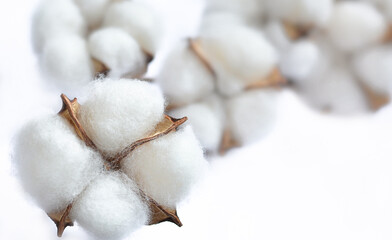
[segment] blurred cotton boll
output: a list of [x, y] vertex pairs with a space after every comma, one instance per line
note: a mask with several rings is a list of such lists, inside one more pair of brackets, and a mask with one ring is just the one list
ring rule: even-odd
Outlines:
[[351, 1], [343, 1], [335, 4], [332, 15], [328, 23], [327, 30], [328, 35], [336, 47], [343, 51], [351, 52], [380, 42], [386, 31], [386, 23], [381, 13], [373, 6], [367, 3]]
[[325, 25], [331, 16], [331, 11], [333, 6], [334, 0], [320, 0], [316, 1], [310, 0], [265, 0], [266, 10], [270, 17], [274, 19], [280, 19], [291, 22], [295, 24], [306, 26], [321, 26]]

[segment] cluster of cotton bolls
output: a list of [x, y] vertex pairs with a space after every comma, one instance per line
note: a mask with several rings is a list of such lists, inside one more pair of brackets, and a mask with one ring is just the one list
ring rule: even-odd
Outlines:
[[184, 127], [139, 146], [122, 160], [119, 171], [107, 170], [107, 160], [134, 142], [147, 136], [164, 117], [164, 99], [158, 87], [152, 84], [136, 80], [123, 80], [97, 81], [90, 86], [90, 93], [78, 112], [77, 116], [87, 135], [96, 146], [96, 149], [89, 147], [79, 137], [71, 123], [60, 115], [52, 114], [30, 122], [21, 131], [16, 139], [13, 157], [18, 175], [24, 188], [42, 209], [49, 213], [60, 211], [72, 204], [69, 217], [95, 236], [101, 239], [120, 239], [149, 221], [151, 214], [146, 198], [141, 197], [140, 190], [159, 204], [170, 209], [175, 208], [178, 203], [186, 197], [192, 187], [206, 169], [207, 165], [200, 145], [189, 126]]
[[[392, 71], [389, 67], [392, 63], [392, 46], [387, 41], [391, 39], [392, 11], [392, 0], [364, 0], [360, 1], [340, 0], [322, 0], [318, 1], [302, 0], [249, 0], [245, 1], [232, 0], [228, 1], [212, 0], [207, 5], [208, 9], [230, 11], [233, 15], [242, 17], [248, 25], [254, 26], [263, 30], [270, 41], [279, 51], [279, 66], [282, 73], [289, 81], [291, 85], [309, 104], [318, 109], [341, 114], [356, 114], [374, 110], [389, 102], [392, 86]], [[248, 41], [245, 37], [242, 41]]]
[[141, 77], [147, 69], [148, 64], [152, 59], [160, 43], [161, 35], [161, 26], [159, 17], [151, 8], [141, 1], [91, 0], [44, 0], [37, 9], [33, 17], [32, 32], [32, 38], [35, 52], [39, 55], [40, 65], [45, 77], [57, 83], [57, 85], [67, 89], [73, 89], [87, 83], [99, 73], [108, 73], [110, 77]]
[[279, 59], [277, 51], [261, 32], [254, 28], [248, 26], [244, 18], [232, 14], [228, 11], [211, 11], [203, 17], [197, 36], [186, 40], [182, 40], [175, 44], [166, 58], [158, 75], [157, 80], [169, 102], [169, 113], [175, 116], [185, 115], [189, 117], [189, 121], [201, 143], [207, 151], [214, 153], [220, 150], [224, 151], [233, 146], [249, 144], [259, 139], [269, 132], [275, 120], [276, 104], [278, 89], [274, 87], [284, 81], [280, 76], [277, 68]]
[[[335, 1], [331, 0], [313, 1], [300, 0], [294, 1], [277, 0], [279, 1], [266, 0], [270, 19], [265, 28], [272, 40], [281, 51], [281, 60], [280, 65], [282, 73], [292, 82], [293, 86], [305, 100], [318, 109], [340, 114], [357, 114], [375, 110], [389, 102], [392, 86], [392, 71], [390, 67], [392, 63], [392, 45], [387, 43], [391, 22], [391, 10], [392, 2], [388, 0], [352, 1]], [[288, 1], [294, 5], [293, 6], [287, 5]]]

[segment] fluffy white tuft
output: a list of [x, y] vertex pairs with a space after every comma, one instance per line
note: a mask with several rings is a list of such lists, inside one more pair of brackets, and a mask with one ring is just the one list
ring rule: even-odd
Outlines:
[[341, 114], [357, 114], [365, 112], [368, 108], [366, 99], [361, 89], [351, 74], [344, 68], [335, 66], [335, 67], [327, 69], [326, 71], [320, 72], [312, 76], [309, 80], [302, 83], [298, 86], [299, 91], [301, 94], [309, 103], [317, 108], [330, 112]]
[[85, 22], [82, 16], [79, 11], [78, 7], [74, 4], [72, 0], [45, 0], [40, 4], [35, 13], [33, 17], [32, 26], [32, 37], [34, 48], [37, 52], [41, 52], [43, 48], [49, 40], [55, 37], [66, 35], [70, 35], [74, 34], [82, 37], [86, 31], [86, 27]]
[[128, 34], [122, 30], [117, 28], [104, 28], [92, 33], [89, 38], [88, 43], [91, 56], [105, 64], [110, 70], [110, 75], [114, 77], [121, 76], [126, 73], [130, 73], [133, 77], [144, 72], [147, 66], [147, 61], [146, 56], [136, 41]]
[[329, 37], [340, 50], [349, 51], [354, 51], [375, 43], [381, 40], [386, 31], [386, 24], [381, 14], [372, 5], [362, 2], [346, 1], [336, 3], [331, 17], [327, 27], [327, 32]]
[[186, 197], [192, 187], [206, 169], [207, 163], [204, 158], [202, 150], [190, 126], [186, 126], [185, 128], [162, 137], [145, 144], [135, 149], [122, 163], [123, 171], [129, 176], [134, 179], [144, 192], [159, 203], [168, 207], [174, 207], [182, 200]]
[[157, 86], [149, 83], [136, 80], [132, 80], [120, 79], [121, 80], [99, 81], [94, 82], [90, 87], [90, 93], [85, 103], [81, 105], [80, 116], [80, 120], [88, 135], [93, 141], [99, 149], [109, 154], [114, 154], [122, 150], [135, 141], [145, 137], [149, 132], [153, 130], [156, 124], [160, 122], [163, 116], [164, 106], [164, 99], [161, 92]]
[[70, 124], [66, 120], [59, 116], [55, 115], [32, 121], [23, 128], [17, 137], [13, 156], [16, 170], [19, 177], [24, 188], [46, 212], [55, 212], [63, 209], [89, 184], [91, 180], [101, 172], [103, 167], [103, 161], [98, 154], [93, 151], [80, 140]]
[[283, 52], [290, 47], [292, 43], [290, 39], [286, 33], [286, 31], [283, 26], [281, 22], [277, 21], [270, 21], [264, 26], [263, 30], [267, 39], [280, 51], [278, 52]]
[[139, 2], [129, 1], [123, 1], [114, 3], [108, 8], [105, 16], [103, 26], [109, 26], [120, 27], [126, 31], [134, 37], [144, 50], [153, 55], [154, 55], [158, 47], [160, 40], [161, 33], [160, 32], [161, 26], [160, 21], [157, 17], [156, 13], [151, 9], [145, 5]]
[[106, 173], [96, 178], [74, 203], [71, 212], [70, 217], [75, 220], [85, 229], [97, 238], [102, 239], [122, 239], [137, 229], [143, 226], [148, 220], [148, 208], [137, 193], [137, 189], [134, 183], [123, 174], [115, 173]]
[[214, 88], [214, 78], [212, 74], [190, 48], [187, 41], [182, 41], [177, 44], [168, 55], [162, 66], [161, 71], [157, 78], [157, 81], [165, 94], [168, 98], [169, 102], [178, 105], [184, 105], [198, 100], [212, 92]]
[[329, 19], [331, 14], [331, 10], [333, 6], [333, 0], [316, 0], [318, 1], [310, 0], [266, 0], [265, 3], [266, 11], [272, 18], [283, 19], [297, 24], [304, 25], [324, 25]]
[[102, 21], [107, 8], [108, 8], [110, 3], [115, 0], [74, 0], [75, 2], [78, 6], [82, 15], [90, 28], [95, 28], [99, 26], [100, 25]]
[[202, 32], [199, 40], [208, 60], [217, 74], [218, 87], [221, 93], [227, 95], [231, 95], [237, 93], [250, 84], [258, 81], [266, 77], [277, 64], [278, 57], [274, 47], [267, 41], [263, 35], [254, 29], [238, 25], [224, 26], [216, 30], [208, 29]]
[[374, 90], [379, 93], [386, 94], [392, 93], [392, 46], [377, 46], [379, 47], [370, 48], [363, 51], [359, 53], [354, 57], [353, 62], [354, 69], [356, 73], [363, 82]]
[[300, 81], [308, 76], [312, 71], [316, 65], [319, 57], [319, 50], [317, 46], [313, 42], [306, 40], [302, 40], [296, 42], [282, 55], [280, 63], [280, 69], [283, 75], [295, 81]]
[[227, 100], [227, 109], [228, 127], [232, 132], [234, 139], [242, 145], [249, 144], [261, 139], [263, 137], [270, 132], [275, 123], [277, 106], [276, 105], [277, 92], [274, 90], [251, 90], [243, 93]]
[[73, 88], [76, 86], [81, 86], [86, 84], [92, 80], [92, 63], [88, 51], [87, 46], [83, 38], [71, 35], [67, 36], [63, 36], [54, 38], [47, 43], [40, 58], [40, 63], [44, 74], [50, 79], [54, 81], [61, 86], [67, 88]]
[[208, 13], [215, 12], [229, 12], [247, 20], [247, 22], [251, 24], [253, 23], [260, 22], [262, 18], [264, 9], [263, 6], [262, 1], [258, 0], [208, 0], [207, 3], [206, 10]]
[[214, 108], [209, 102], [200, 102], [202, 103], [197, 103], [186, 106], [187, 107], [178, 108], [170, 112], [169, 111], [169, 115], [175, 117], [183, 117], [187, 115], [188, 119], [187, 123], [191, 126], [194, 131], [197, 138], [200, 142], [204, 149], [208, 151], [215, 152], [217, 151], [220, 145], [222, 137], [223, 131], [223, 124], [219, 111], [222, 107], [219, 109]]

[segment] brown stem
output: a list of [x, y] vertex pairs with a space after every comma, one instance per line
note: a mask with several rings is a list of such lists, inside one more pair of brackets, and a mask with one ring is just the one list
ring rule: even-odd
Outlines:
[[[166, 122], [160, 123], [163, 125], [168, 125], [167, 120], [168, 122], [169, 121], [171, 125], [169, 127], [164, 129], [163, 131], [159, 131], [152, 135], [148, 137], [136, 141], [114, 156], [115, 157], [107, 158], [106, 160], [111, 163], [112, 168], [115, 169], [119, 169], [120, 167], [121, 161], [131, 153], [135, 148], [144, 144], [160, 137], [167, 134], [176, 129], [187, 120], [187, 116], [180, 119], [176, 119], [171, 117], [165, 114], [165, 118]], [[159, 125], [158, 128], [160, 128]]]
[[198, 58], [202, 63], [215, 78], [216, 76], [216, 74], [212, 66], [208, 60], [205, 53], [202, 48], [200, 44], [200, 40], [198, 39], [193, 39], [189, 38], [188, 40], [189, 46], [192, 51]]

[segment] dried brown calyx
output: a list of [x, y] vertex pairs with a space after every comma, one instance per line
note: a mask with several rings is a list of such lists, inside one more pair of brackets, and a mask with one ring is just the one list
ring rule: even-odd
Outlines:
[[303, 37], [307, 36], [310, 31], [311, 31], [312, 27], [311, 25], [300, 25], [292, 23], [288, 21], [283, 21], [283, 23], [282, 23], [287, 36], [292, 40], [296, 40]]
[[[177, 128], [187, 120], [187, 118], [176, 119], [166, 115], [160, 123], [156, 125], [155, 130], [142, 139], [138, 140], [131, 144], [122, 151], [112, 157], [108, 157], [100, 151], [86, 133], [77, 116], [80, 110], [80, 106], [75, 97], [72, 101], [62, 93], [61, 97], [63, 104], [62, 108], [58, 114], [67, 120], [71, 123], [80, 139], [89, 147], [100, 153], [105, 162], [105, 166], [107, 170], [119, 170], [121, 167], [121, 161], [136, 148], [148, 142], [152, 141], [173, 131], [176, 131]], [[141, 190], [139, 188], [140, 195], [148, 204], [151, 214], [149, 225], [156, 224], [166, 221], [172, 222], [178, 226], [183, 226], [177, 214], [176, 209], [172, 209], [161, 205]], [[70, 218], [69, 215], [72, 208], [72, 203], [61, 211], [47, 214], [55, 223], [57, 227], [57, 235], [61, 237], [66, 227], [73, 226], [73, 222]]]
[[390, 97], [386, 94], [379, 93], [375, 91], [370, 87], [363, 83], [364, 82], [359, 81], [359, 83], [360, 87], [365, 95], [369, 106], [371, 110], [376, 111], [390, 102]]

